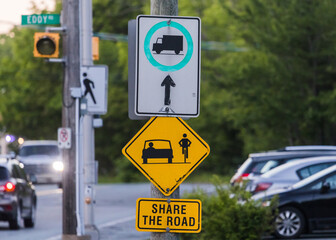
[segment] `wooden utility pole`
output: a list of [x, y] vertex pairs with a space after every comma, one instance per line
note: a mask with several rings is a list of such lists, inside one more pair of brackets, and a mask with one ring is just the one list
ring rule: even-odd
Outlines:
[[[151, 15], [170, 15], [174, 16], [178, 15], [178, 0], [151, 0]], [[180, 236], [176, 233], [161, 233], [153, 232], [152, 231], [150, 240], [178, 240]], [[152, 183], [151, 186], [151, 197], [154, 198], [168, 198], [162, 194]], [[179, 187], [170, 195], [170, 198], [180, 198], [180, 194]]]
[[76, 136], [78, 133], [76, 127], [76, 108], [78, 108], [76, 99], [71, 96], [71, 88], [80, 88], [80, 57], [80, 36], [79, 32], [80, 20], [79, 14], [80, 6], [80, 0], [63, 0], [62, 25], [65, 28], [65, 32], [63, 36], [63, 57], [65, 61], [64, 74], [63, 103], [62, 116], [62, 123], [63, 127], [71, 128], [71, 148], [63, 150], [64, 171], [63, 176], [63, 227], [62, 231], [63, 235], [62, 239], [66, 240], [81, 239], [77, 238], [77, 234], [76, 197], [76, 160], [77, 156], [76, 147]]

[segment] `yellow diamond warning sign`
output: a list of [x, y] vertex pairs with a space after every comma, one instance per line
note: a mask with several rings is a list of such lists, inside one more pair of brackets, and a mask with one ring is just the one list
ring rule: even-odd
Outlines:
[[136, 229], [139, 231], [162, 232], [189, 233], [197, 233], [201, 231], [201, 200], [185, 199], [162, 199], [142, 198], [137, 200], [136, 213]]
[[181, 118], [165, 117], [153, 117], [142, 128], [126, 145], [122, 151], [125, 156], [165, 195], [169, 196], [204, 159], [208, 156], [210, 149], [206, 142], [191, 129]]

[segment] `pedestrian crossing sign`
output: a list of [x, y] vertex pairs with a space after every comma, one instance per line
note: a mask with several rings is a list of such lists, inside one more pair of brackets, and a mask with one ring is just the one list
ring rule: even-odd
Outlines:
[[107, 104], [108, 82], [108, 67], [105, 65], [95, 65], [93, 66], [81, 66], [81, 80], [80, 78], [81, 88], [82, 92], [87, 104], [86, 109], [88, 113], [95, 114], [99, 114], [101, 115], [107, 113]]
[[123, 154], [166, 196], [171, 195], [176, 189], [202, 161], [209, 155], [210, 149], [207, 143], [180, 118], [176, 117], [152, 117], [130, 141], [126, 145], [122, 150]]

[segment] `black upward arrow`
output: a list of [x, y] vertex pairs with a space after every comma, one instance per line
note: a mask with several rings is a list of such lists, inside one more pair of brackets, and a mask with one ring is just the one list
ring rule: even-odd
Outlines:
[[161, 86], [165, 86], [165, 90], [164, 105], [170, 105], [171, 101], [170, 98], [170, 88], [171, 86], [174, 87], [177, 85], [175, 83], [169, 75], [167, 75], [161, 84]]

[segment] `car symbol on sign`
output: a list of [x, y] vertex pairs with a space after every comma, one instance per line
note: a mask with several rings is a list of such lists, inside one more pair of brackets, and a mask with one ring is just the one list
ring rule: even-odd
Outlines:
[[148, 162], [148, 158], [166, 158], [168, 159], [168, 163], [172, 163], [173, 153], [171, 145], [171, 143], [169, 140], [157, 139], [154, 139], [150, 140], [146, 140], [144, 144], [144, 148], [142, 152], [143, 164], [147, 164]]

